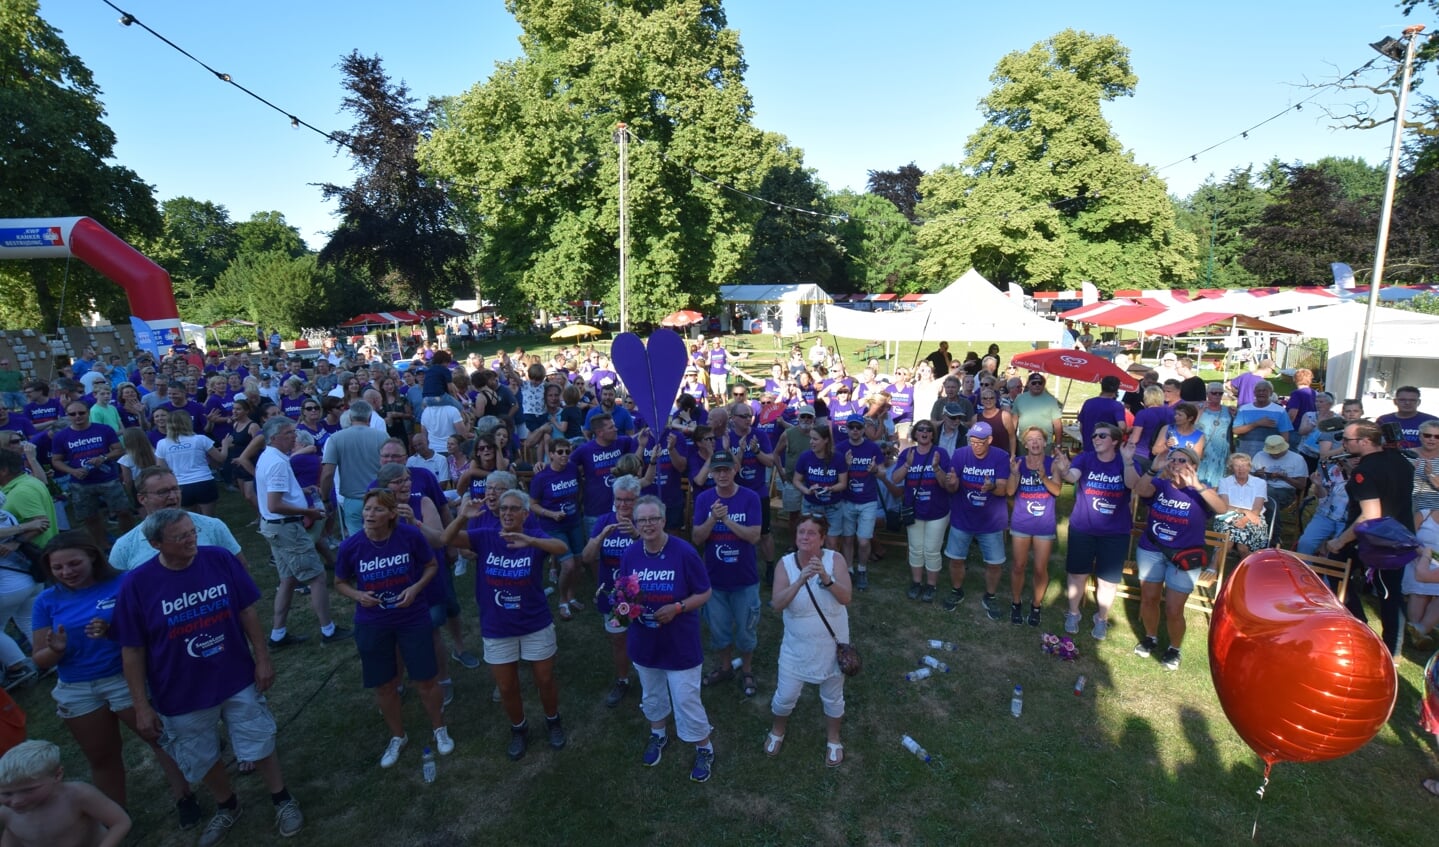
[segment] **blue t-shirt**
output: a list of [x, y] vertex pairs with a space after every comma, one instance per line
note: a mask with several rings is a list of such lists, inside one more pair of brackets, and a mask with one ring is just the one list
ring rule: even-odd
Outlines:
[[[428, 587], [410, 605], [402, 608], [390, 605], [406, 589], [420, 581], [427, 564], [436, 560], [420, 529], [398, 523], [387, 540], [377, 544], [360, 531], [344, 540], [336, 553], [335, 578], [350, 582], [358, 591], [372, 593], [381, 598], [382, 606], [372, 607], [356, 604], [354, 623], [401, 628], [425, 624], [429, 619]], [[438, 574], [431, 582], [438, 581]]]
[[97, 617], [109, 625], [113, 619], [116, 602], [123, 579], [118, 576], [82, 589], [73, 590], [57, 584], [43, 591], [35, 600], [32, 613], [32, 624], [35, 629], [65, 627], [67, 638], [66, 649], [57, 668], [59, 679], [68, 683], [87, 682], [117, 675], [123, 671], [120, 645], [108, 638], [90, 638], [85, 633], [85, 627]]
[[709, 577], [702, 560], [694, 547], [679, 539], [667, 535], [664, 548], [657, 554], [651, 555], [645, 550], [642, 542], [633, 544], [623, 555], [619, 577], [635, 574], [639, 583], [644, 614], [627, 629], [627, 648], [630, 659], [637, 665], [660, 670], [685, 670], [700, 665], [703, 660], [700, 631], [700, 614], [692, 609], [678, 615], [667, 625], [661, 626], [653, 617], [654, 610], [710, 589]]
[[[759, 583], [755, 545], [743, 540], [723, 521], [716, 521], [704, 545], [704, 560], [712, 588], [731, 592]], [[697, 525], [708, 519], [711, 508], [716, 501], [724, 503], [729, 511], [728, 520], [747, 528], [761, 526], [760, 502], [758, 496], [748, 488], [737, 486], [735, 493], [727, 498], [721, 497], [716, 489], [707, 489], [696, 496], [693, 522]]]
[[158, 556], [134, 570], [122, 582], [115, 609], [111, 632], [119, 646], [144, 649], [148, 683], [156, 710], [162, 715], [179, 716], [216, 706], [254, 682], [255, 664], [239, 614], [260, 599], [260, 592], [241, 562], [224, 548], [201, 546], [190, 566], [178, 571], [165, 568]]
[[548, 554], [536, 547], [509, 548], [509, 542], [501, 538], [499, 526], [495, 524], [492, 528], [470, 529], [468, 533], [471, 547], [477, 555], [478, 563], [475, 584], [476, 601], [480, 610], [482, 636], [486, 638], [505, 638], [522, 636], [543, 630], [554, 622], [543, 589], [544, 564]]

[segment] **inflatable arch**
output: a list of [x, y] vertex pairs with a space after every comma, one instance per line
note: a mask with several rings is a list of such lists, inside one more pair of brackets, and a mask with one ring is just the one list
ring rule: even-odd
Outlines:
[[[0, 259], [78, 259], [122, 287], [126, 292], [139, 345], [161, 353], [179, 340], [180, 320], [169, 273], [90, 217], [0, 219]], [[149, 343], [141, 337], [149, 329]]]

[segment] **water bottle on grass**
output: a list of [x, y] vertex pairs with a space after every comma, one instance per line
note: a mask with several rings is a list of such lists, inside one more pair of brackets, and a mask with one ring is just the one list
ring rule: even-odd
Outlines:
[[422, 773], [423, 781], [427, 784], [435, 782], [437, 775], [437, 765], [435, 755], [429, 747], [424, 747], [422, 753]]
[[902, 747], [913, 754], [926, 763], [930, 762], [931, 758], [927, 751], [922, 747], [910, 736], [904, 735], [902, 739]]

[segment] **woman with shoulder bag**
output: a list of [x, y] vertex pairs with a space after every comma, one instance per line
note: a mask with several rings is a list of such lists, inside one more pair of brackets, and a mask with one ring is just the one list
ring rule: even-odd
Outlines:
[[829, 530], [824, 516], [806, 514], [796, 526], [796, 551], [784, 557], [776, 570], [770, 605], [783, 614], [784, 634], [779, 654], [777, 690], [772, 700], [773, 723], [763, 748], [771, 758], [780, 752], [789, 719], [805, 683], [817, 684], [827, 723], [826, 766], [835, 768], [845, 759], [840, 733], [844, 712], [844, 676], [837, 658], [836, 645], [849, 645], [849, 626], [846, 608], [853, 594], [844, 556], [822, 546]]

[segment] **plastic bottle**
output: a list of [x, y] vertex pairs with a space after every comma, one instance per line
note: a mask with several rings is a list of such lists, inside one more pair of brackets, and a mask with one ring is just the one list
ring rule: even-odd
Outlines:
[[742, 668], [743, 664], [743, 659], [740, 657], [734, 657], [731, 662], [731, 668], [734, 670], [738, 670]]
[[1087, 679], [1085, 675], [1081, 674], [1077, 679], [1073, 689], [1073, 694], [1076, 696], [1081, 696], [1087, 683]]
[[555, 587], [551, 585], [547, 585], [544, 589], [544, 593], [546, 597], [553, 595], [555, 591]]
[[434, 754], [429, 747], [425, 747], [422, 752], [422, 776], [425, 783], [428, 784], [435, 782], [437, 774], [437, 768], [436, 759]]
[[953, 652], [957, 650], [957, 646], [952, 642], [932, 639], [927, 641], [927, 646], [933, 649]]
[[943, 673], [949, 673], [949, 666], [945, 663], [929, 655], [924, 655], [921, 660], [923, 665]]
[[1023, 708], [1023, 695], [1022, 686], [1015, 685], [1011, 702], [1011, 713], [1014, 718], [1020, 718]]
[[928, 678], [932, 675], [933, 671], [928, 667], [922, 667], [905, 674], [905, 681], [914, 682]]
[[902, 746], [908, 751], [914, 754], [925, 763], [929, 763], [931, 758], [927, 751], [908, 735], [904, 735], [902, 739]]

